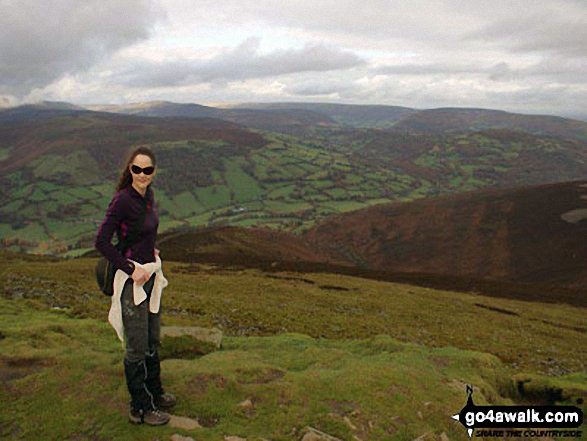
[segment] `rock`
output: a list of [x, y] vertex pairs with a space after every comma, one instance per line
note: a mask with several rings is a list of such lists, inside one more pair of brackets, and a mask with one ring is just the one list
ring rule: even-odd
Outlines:
[[581, 208], [583, 209], [576, 209], [562, 214], [560, 217], [563, 221], [565, 221], [569, 223], [576, 224], [583, 220], [587, 218], [587, 209]]
[[237, 436], [224, 436], [224, 440], [227, 441], [247, 441], [246, 438], [242, 438]]
[[222, 339], [222, 333], [219, 329], [213, 328], [187, 327], [162, 327], [162, 344], [159, 353], [161, 359], [193, 359], [208, 354], [217, 350], [221, 347]]
[[309, 426], [308, 426], [303, 429], [302, 433], [305, 434], [304, 435], [301, 441], [342, 441], [340, 439], [327, 434]]
[[176, 338], [179, 337], [191, 337], [199, 341], [213, 344], [218, 350], [221, 346], [223, 334], [218, 328], [185, 327], [165, 326], [161, 328], [162, 337]]
[[178, 434], [174, 434], [171, 438], [171, 441], [195, 441], [194, 439], [190, 437], [186, 437]]
[[444, 432], [442, 432], [440, 436], [440, 441], [449, 441], [449, 439], [446, 433]]
[[420, 441], [433, 440], [434, 438], [434, 436], [433, 432], [427, 432], [425, 433], [417, 438], [416, 438], [412, 441]]
[[239, 409], [248, 410], [252, 409], [254, 405], [253, 406], [253, 402], [249, 399], [247, 399], [242, 402], [236, 405], [238, 406], [235, 406]]
[[242, 402], [236, 405], [236, 409], [244, 416], [248, 418], [252, 418], [255, 414], [254, 404], [253, 403], [250, 399], [247, 399]]
[[169, 424], [172, 427], [185, 430], [194, 430], [202, 427], [197, 421], [186, 417], [181, 417], [173, 415], [170, 415], [170, 419]]
[[351, 421], [347, 416], [344, 416], [343, 421], [344, 419], [345, 424], [352, 430], [357, 430], [357, 428]]

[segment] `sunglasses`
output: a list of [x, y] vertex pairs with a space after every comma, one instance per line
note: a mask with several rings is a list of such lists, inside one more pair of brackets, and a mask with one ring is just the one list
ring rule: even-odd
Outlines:
[[138, 174], [143, 173], [146, 175], [151, 175], [155, 171], [155, 167], [154, 166], [150, 166], [143, 168], [133, 164], [132, 166], [131, 164], [131, 170], [133, 174], [140, 175]]

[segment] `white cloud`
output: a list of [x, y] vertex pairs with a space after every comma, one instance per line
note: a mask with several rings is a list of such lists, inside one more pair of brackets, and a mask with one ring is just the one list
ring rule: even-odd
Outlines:
[[270, 101], [310, 99], [358, 103], [390, 104], [416, 107], [459, 106], [499, 108], [523, 112], [584, 113], [587, 60], [587, 3], [582, 0], [440, 0], [324, 0], [258, 1], [226, 0], [129, 0], [121, 3], [116, 0], [50, 0], [43, 2], [31, 0], [0, 0], [0, 95], [33, 99], [52, 99], [85, 103], [166, 99], [184, 102]]
[[250, 38], [234, 49], [227, 49], [207, 60], [182, 59], [160, 62], [151, 62], [143, 61], [138, 66], [133, 66], [120, 77], [119, 81], [131, 87], [172, 87], [221, 81], [224, 82], [277, 76], [299, 72], [323, 72], [355, 67], [365, 64], [363, 60], [353, 53], [322, 45], [308, 45], [299, 50], [291, 49], [263, 54], [259, 52], [260, 40], [256, 38]]

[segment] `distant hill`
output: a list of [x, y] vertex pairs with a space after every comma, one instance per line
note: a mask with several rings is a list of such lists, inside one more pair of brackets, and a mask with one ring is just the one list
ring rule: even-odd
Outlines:
[[305, 234], [302, 238], [324, 252], [329, 252], [340, 258], [352, 257], [360, 266], [375, 270], [404, 273], [416, 273], [476, 279], [484, 279], [547, 287], [552, 292], [561, 287], [581, 289], [582, 303], [587, 304], [584, 288], [587, 284], [587, 246], [587, 185], [585, 181], [502, 190], [487, 190], [432, 199], [424, 199], [411, 202], [381, 205], [329, 218]]
[[471, 133], [479, 131], [498, 129], [518, 131], [540, 136], [549, 136], [583, 140], [587, 140], [587, 122], [554, 116], [518, 114], [498, 110], [465, 108], [446, 108], [422, 110], [398, 106], [327, 104], [323, 103], [248, 103], [219, 107], [215, 107], [158, 101], [118, 106], [92, 106], [91, 110], [155, 117], [172, 117], [176, 116], [197, 118], [208, 117], [226, 120], [257, 129], [301, 133], [311, 128], [325, 127], [371, 128], [437, 134]]
[[7, 108], [0, 108], [0, 123], [7, 122], [15, 122], [28, 120], [53, 118], [59, 116], [77, 114], [87, 112], [87, 110], [81, 107], [65, 102], [48, 102], [46, 101], [35, 104], [31, 104]]
[[395, 106], [373, 105], [356, 105], [313, 103], [246, 103], [233, 106], [236, 109], [258, 109], [268, 111], [298, 110], [315, 112], [325, 115], [338, 125], [348, 126], [358, 128], [387, 128], [392, 127], [398, 122], [420, 111], [405, 107]]
[[335, 122], [321, 113], [310, 110], [285, 108], [277, 110], [253, 109], [228, 109], [218, 108], [189, 103], [185, 104], [162, 101], [154, 102], [141, 103], [119, 106], [91, 106], [91, 110], [110, 112], [149, 117], [181, 117], [200, 118], [204, 117], [220, 119], [240, 124], [248, 127], [265, 130], [290, 130], [294, 128], [298, 129], [317, 125], [329, 125]]
[[42, 155], [53, 154], [67, 155], [80, 150], [87, 150], [102, 170], [117, 168], [128, 147], [136, 143], [192, 139], [206, 139], [224, 142], [228, 144], [244, 146], [258, 146], [266, 144], [262, 137], [230, 122], [208, 118], [144, 118], [133, 116], [93, 112], [83, 110], [62, 108], [49, 108], [33, 106], [23, 106], [0, 113], [0, 147], [5, 148], [7, 153], [0, 160], [0, 172], [4, 173], [19, 169]]
[[413, 131], [431, 133], [440, 133], [455, 132], [460, 133], [481, 131], [491, 129], [499, 129], [516, 130], [536, 135], [560, 137], [587, 140], [587, 122], [554, 116], [517, 114], [498, 110], [455, 108], [443, 108], [437, 109], [425, 110], [411, 114], [404, 118], [393, 128], [399, 130]]

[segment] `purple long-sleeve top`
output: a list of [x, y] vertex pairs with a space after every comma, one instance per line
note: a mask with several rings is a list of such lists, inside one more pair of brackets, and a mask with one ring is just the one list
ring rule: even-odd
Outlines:
[[103, 254], [105, 258], [113, 264], [115, 269], [119, 269], [131, 276], [135, 267], [129, 259], [142, 264], [155, 262], [155, 244], [159, 222], [157, 214], [153, 206], [153, 190], [149, 187], [147, 191], [147, 210], [142, 228], [135, 236], [132, 243], [124, 255], [112, 244], [112, 237], [116, 234], [120, 243], [132, 232], [135, 225], [138, 221], [144, 208], [144, 197], [130, 185], [118, 192], [111, 201], [104, 220], [95, 238], [95, 247]]

